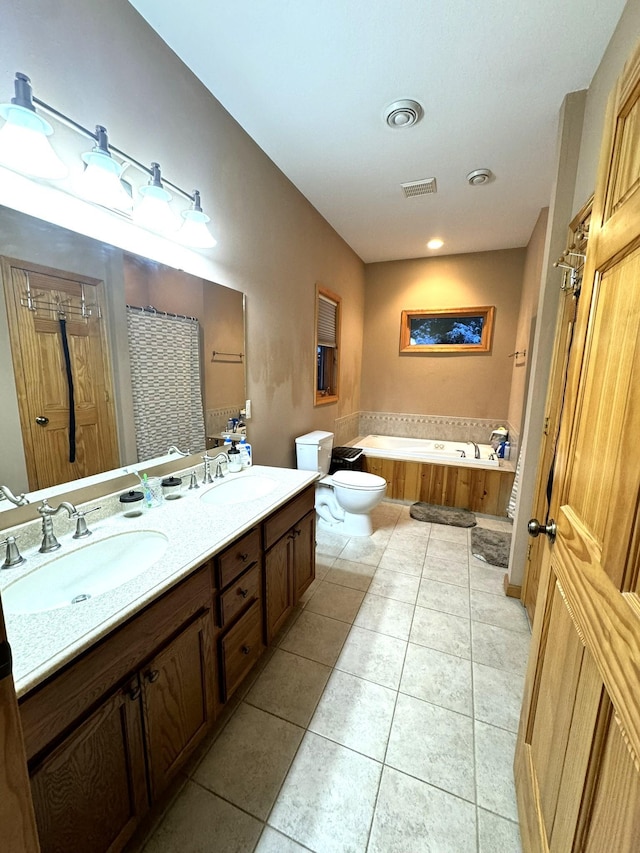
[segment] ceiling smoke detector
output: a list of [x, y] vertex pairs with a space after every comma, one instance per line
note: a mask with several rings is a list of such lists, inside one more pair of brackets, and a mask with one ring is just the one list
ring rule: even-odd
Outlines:
[[424, 114], [422, 106], [416, 101], [412, 100], [399, 100], [386, 107], [384, 114], [385, 120], [388, 126], [392, 128], [404, 128], [413, 126], [418, 123]]
[[466, 177], [470, 186], [480, 186], [489, 183], [494, 177], [490, 169], [484, 168], [471, 171]]

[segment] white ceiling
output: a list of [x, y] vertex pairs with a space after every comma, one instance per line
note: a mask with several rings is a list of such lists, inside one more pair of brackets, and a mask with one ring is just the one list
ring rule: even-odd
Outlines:
[[[625, 0], [320, 0], [242, 0], [235, 2], [216, 0], [129, 0], [140, 13], [363, 260], [368, 262], [425, 256], [427, 239], [437, 236], [446, 241], [441, 253], [452, 254], [526, 245], [541, 208], [550, 202], [558, 113], [565, 93], [588, 87], [622, 11]], [[413, 128], [391, 129], [383, 122], [384, 107], [400, 98], [414, 98], [424, 106], [424, 119]], [[400, 183], [436, 177], [438, 193], [405, 199]], [[481, 167], [491, 168], [496, 180], [482, 187], [468, 187], [466, 173]]]

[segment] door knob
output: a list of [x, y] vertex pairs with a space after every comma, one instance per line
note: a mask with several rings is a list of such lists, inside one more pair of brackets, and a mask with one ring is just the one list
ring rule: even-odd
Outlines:
[[36, 416], [35, 421], [38, 425], [42, 426], [46, 426], [49, 422], [49, 421], [48, 417], [44, 416]]
[[535, 518], [528, 521], [528, 531], [529, 535], [535, 538], [539, 536], [541, 533], [547, 536], [552, 544], [556, 538], [557, 530], [557, 526], [554, 520], [551, 518], [547, 524], [542, 524]]

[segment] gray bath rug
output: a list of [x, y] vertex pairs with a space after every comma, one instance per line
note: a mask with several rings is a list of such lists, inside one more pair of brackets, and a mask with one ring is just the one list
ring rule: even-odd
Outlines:
[[471, 551], [474, 556], [492, 565], [505, 568], [508, 568], [508, 562], [511, 540], [511, 532], [500, 532], [478, 527], [471, 531]]
[[420, 521], [437, 523], [460, 527], [474, 527], [476, 524], [476, 519], [474, 514], [468, 510], [438, 505], [433, 505], [423, 502], [416, 502], [410, 508], [410, 516], [415, 519]]

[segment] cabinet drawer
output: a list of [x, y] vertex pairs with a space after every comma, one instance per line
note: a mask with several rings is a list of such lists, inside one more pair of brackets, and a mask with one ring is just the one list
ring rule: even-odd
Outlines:
[[222, 589], [232, 582], [236, 577], [253, 563], [258, 561], [261, 554], [259, 530], [257, 528], [235, 542], [219, 555], [216, 560], [218, 589]]
[[221, 655], [222, 685], [223, 701], [227, 701], [235, 691], [263, 652], [265, 648], [262, 637], [262, 613], [260, 601], [256, 601], [239, 621], [220, 641]]
[[220, 626], [224, 627], [232, 622], [237, 615], [251, 603], [260, 597], [260, 588], [261, 580], [260, 565], [256, 564], [250, 569], [238, 578], [234, 582], [219, 598], [220, 610]]
[[315, 507], [315, 487], [312, 485], [276, 512], [264, 522], [264, 547], [266, 551], [291, 527]]

